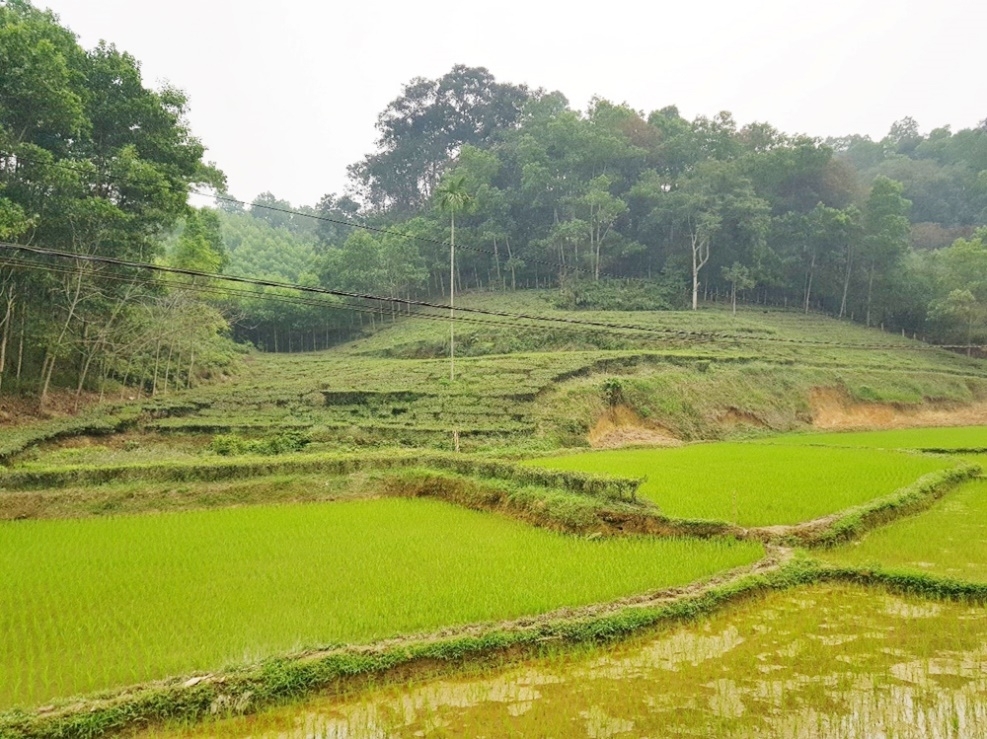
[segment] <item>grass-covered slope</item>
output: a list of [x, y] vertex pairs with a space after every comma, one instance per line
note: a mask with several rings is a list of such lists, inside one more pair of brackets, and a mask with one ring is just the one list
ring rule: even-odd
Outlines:
[[[466, 295], [463, 306], [598, 324], [551, 323], [463, 313], [457, 327], [456, 380], [449, 380], [448, 323], [444, 317], [387, 316], [372, 334], [325, 352], [297, 354], [250, 354], [234, 379], [143, 401], [142, 430], [167, 434], [270, 436], [288, 431], [305, 434], [319, 448], [386, 446], [452, 448], [455, 430], [464, 450], [542, 449], [581, 446], [601, 435], [601, 426], [630, 424], [659, 435], [688, 441], [821, 427], [891, 425], [888, 415], [916, 414], [934, 408], [941, 416], [925, 420], [934, 425], [964, 422], [949, 415], [961, 405], [978, 409], [966, 423], [987, 422], [987, 363], [934, 348], [919, 341], [815, 315], [749, 308], [735, 315], [716, 306], [695, 312], [566, 312], [553, 307], [550, 291]], [[0, 456], [11, 459], [44, 429], [0, 439]]]

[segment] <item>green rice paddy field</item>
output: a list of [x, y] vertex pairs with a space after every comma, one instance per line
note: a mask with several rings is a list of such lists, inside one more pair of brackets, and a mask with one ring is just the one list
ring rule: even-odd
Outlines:
[[965, 483], [923, 514], [905, 518], [865, 534], [862, 539], [819, 555], [825, 560], [837, 564], [941, 576], [966, 581], [987, 583], [987, 480], [981, 479]]
[[631, 449], [589, 452], [538, 459], [530, 464], [554, 469], [615, 474], [635, 478], [646, 478], [638, 493], [658, 505], [662, 512], [670, 517], [727, 521], [746, 526], [793, 524], [815, 519], [889, 494], [924, 474], [957, 464], [948, 458], [869, 449], [822, 448], [742, 443], [715, 443], [668, 449]]
[[355, 643], [460, 624], [504, 619], [604, 601], [696, 580], [761, 558], [763, 547], [751, 542], [640, 538], [592, 541], [534, 529], [504, 517], [465, 510], [435, 501], [386, 499], [340, 503], [230, 509], [138, 516], [0, 523], [0, 707], [33, 706], [52, 699], [255, 660], [264, 657], [342, 642]]
[[[361, 474], [324, 479], [312, 472], [237, 481], [137, 484], [4, 492], [0, 495], [58, 499], [42, 509], [55, 518], [0, 522], [0, 713], [168, 677], [219, 671], [274, 656], [542, 614], [692, 583], [762, 559], [766, 549], [754, 541], [641, 537], [583, 538], [534, 528], [505, 516], [426, 499], [360, 498]], [[830, 584], [803, 587], [738, 602], [690, 624], [652, 628], [617, 646], [570, 649], [491, 672], [363, 692], [351, 698], [318, 698], [244, 718], [192, 727], [153, 726], [148, 736], [606, 736], [685, 735], [840, 737], [881, 735], [973, 737], [987, 719], [987, 618], [982, 601], [952, 602], [891, 595], [879, 589]], [[975, 455], [987, 431], [972, 428], [808, 435], [755, 441], [582, 453], [531, 460], [541, 467], [647, 478], [638, 492], [670, 517], [733, 521], [745, 527], [796, 524], [888, 496], [930, 473], [987, 458]], [[949, 491], [926, 511], [890, 523], [838, 548], [792, 554], [829, 564], [987, 584], [987, 481], [978, 478]], [[127, 448], [73, 443], [28, 457], [22, 468], [120, 462]], [[182, 464], [197, 465], [197, 445], [178, 442], [165, 450]], [[290, 497], [322, 485], [334, 502], [289, 503]], [[140, 496], [162, 497], [159, 513], [103, 516], [108, 511], [146, 510]], [[73, 509], [64, 498], [92, 496], [86, 507]], [[956, 448], [958, 456], [901, 451]], [[908, 733], [918, 721], [928, 733]]]
[[243, 718], [147, 732], [147, 739], [221, 739], [250, 736], [259, 739], [418, 737], [699, 737], [831, 739], [956, 737], [974, 739], [987, 723], [987, 643], [987, 609], [982, 605], [929, 601], [845, 586], [814, 586], [736, 605], [698, 623], [644, 634], [619, 645], [562, 654], [481, 675], [382, 688], [342, 698], [321, 698]]
[[893, 449], [977, 450], [987, 450], [987, 426], [966, 426], [959, 427], [894, 429], [896, 430], [853, 432], [780, 435], [766, 439], [764, 443], [790, 445], [794, 444]]

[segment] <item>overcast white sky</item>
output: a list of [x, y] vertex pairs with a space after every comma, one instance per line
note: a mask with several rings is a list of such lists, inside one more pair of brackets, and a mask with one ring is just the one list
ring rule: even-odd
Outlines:
[[822, 136], [859, 133], [881, 138], [894, 121], [910, 114], [924, 131], [943, 125], [967, 129], [987, 117], [987, 85], [983, 40], [987, 11], [985, 0], [829, 0], [815, 4], [796, 0], [695, 0], [585, 3], [520, 0], [481, 3], [423, 0], [412, 2], [205, 0], [33, 0], [37, 6], [52, 8], [89, 49], [102, 38], [133, 54], [142, 64], [146, 84], [172, 83], [190, 94], [192, 131], [209, 147], [207, 157], [228, 174], [230, 193], [248, 200], [267, 189], [297, 205], [314, 204], [323, 193], [346, 189], [345, 167], [373, 149], [376, 116], [413, 76], [439, 77], [457, 63], [486, 67], [500, 80], [561, 91], [582, 110], [596, 94], [646, 112], [674, 103], [687, 118], [730, 109], [740, 124], [764, 120], [786, 132]]

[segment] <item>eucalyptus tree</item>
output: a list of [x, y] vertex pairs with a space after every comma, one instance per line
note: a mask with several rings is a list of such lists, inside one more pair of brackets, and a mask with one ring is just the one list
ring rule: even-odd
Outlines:
[[757, 284], [753, 273], [748, 267], [735, 261], [730, 267], [723, 267], [722, 272], [723, 278], [730, 283], [731, 289], [730, 293], [732, 313], [736, 315], [736, 300], [738, 290], [744, 290], [752, 288]]
[[[106, 42], [84, 51], [70, 31], [59, 25], [56, 15], [35, 8], [25, 0], [0, 3], [0, 225], [10, 238], [83, 256], [108, 256], [135, 261], [151, 261], [162, 255], [162, 239], [187, 210], [187, 198], [191, 184], [223, 185], [222, 174], [203, 162], [204, 147], [189, 131], [186, 119], [187, 99], [182, 92], [167, 85], [155, 91], [144, 86], [137, 60]], [[158, 288], [136, 271], [77, 258], [30, 277], [23, 270], [4, 281], [4, 298], [26, 303], [34, 317], [28, 353], [43, 406], [57, 366], [81, 368], [75, 371], [83, 380], [94, 337], [109, 336], [144, 296], [153, 296]]]
[[910, 201], [904, 198], [902, 184], [883, 176], [877, 176], [863, 208], [863, 223], [864, 235], [861, 244], [861, 262], [866, 274], [865, 323], [871, 326], [875, 283], [879, 288], [907, 252], [910, 226], [907, 215], [911, 205]]

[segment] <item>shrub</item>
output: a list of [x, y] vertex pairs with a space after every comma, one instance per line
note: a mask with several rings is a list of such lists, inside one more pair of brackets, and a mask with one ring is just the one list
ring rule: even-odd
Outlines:
[[215, 436], [210, 444], [210, 450], [222, 456], [236, 456], [246, 454], [277, 455], [300, 451], [309, 444], [310, 440], [308, 436], [296, 431], [285, 431], [274, 436], [257, 439], [246, 439], [237, 434], [222, 434]]

